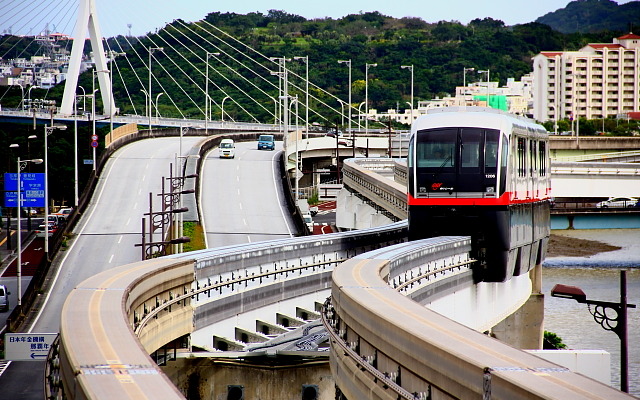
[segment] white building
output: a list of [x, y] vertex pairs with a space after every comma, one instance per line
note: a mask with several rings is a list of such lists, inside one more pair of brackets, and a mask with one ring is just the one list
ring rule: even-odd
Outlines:
[[539, 121], [556, 120], [580, 116], [588, 119], [614, 117], [618, 115], [640, 110], [640, 35], [628, 34], [614, 39], [612, 44], [589, 44], [578, 51], [543, 52], [533, 57], [534, 65], [533, 80], [534, 84], [533, 103], [533, 117]]
[[[503, 97], [506, 101], [506, 107], [504, 110], [514, 114], [525, 115], [529, 113], [530, 104], [532, 103], [532, 80], [531, 73], [522, 77], [521, 81], [517, 81], [513, 78], [508, 78], [506, 86], [500, 87], [497, 81], [471, 83], [466, 86], [462, 86], [456, 87], [456, 92], [455, 96], [449, 96], [428, 100], [421, 100], [417, 102], [417, 106], [413, 111], [413, 119], [426, 114], [429, 109], [456, 106], [486, 106], [486, 97], [499, 96]], [[394, 109], [390, 109], [385, 112], [378, 113], [376, 109], [369, 109], [369, 120], [380, 120], [383, 118], [390, 118], [394, 121], [407, 124], [411, 124], [411, 109], [406, 109], [402, 111]], [[493, 101], [490, 102], [495, 106]]]

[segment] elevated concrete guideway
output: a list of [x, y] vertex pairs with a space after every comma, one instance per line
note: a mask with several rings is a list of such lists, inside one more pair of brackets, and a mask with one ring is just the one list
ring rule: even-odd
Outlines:
[[[214, 318], [225, 317], [219, 312], [229, 309], [229, 305], [236, 304], [234, 296], [245, 302], [250, 302], [265, 298], [264, 295], [253, 296], [239, 292], [245, 290], [245, 280], [252, 290], [268, 290], [267, 284], [275, 283], [280, 288], [273, 293], [289, 293], [295, 296], [303, 296], [304, 291], [296, 293], [293, 286], [289, 287], [287, 278], [297, 276], [297, 268], [303, 273], [302, 277], [308, 276], [314, 270], [322, 275], [327, 273], [318, 261], [307, 259], [313, 254], [318, 258], [335, 264], [356, 254], [348, 254], [334, 253], [329, 241], [338, 240], [339, 237], [322, 239], [307, 237], [309, 238], [290, 239], [285, 243], [280, 251], [275, 250], [274, 244], [270, 242], [250, 245], [257, 259], [260, 266], [250, 266], [247, 262], [249, 247], [241, 246], [236, 249], [231, 248], [221, 249], [222, 253], [215, 255], [209, 251], [198, 252], [179, 256], [189, 258], [196, 257], [201, 259], [195, 265], [196, 271], [201, 271], [199, 282], [175, 287], [166, 284], [161, 275], [151, 273], [143, 280], [132, 276], [136, 282], [144, 282], [145, 289], [144, 293], [130, 285], [124, 292], [138, 293], [137, 298], [131, 298], [132, 307], [125, 310], [121, 320], [127, 325], [151, 316], [149, 312], [160, 313], [157, 322], [151, 317], [155, 333], [148, 338], [156, 338], [149, 342], [145, 338], [145, 343], [156, 343], [150, 346], [155, 347], [176, 337], [178, 330], [172, 327], [173, 313], [184, 309], [186, 298], [191, 299], [188, 303], [191, 308], [195, 306], [194, 311], [198, 315], [197, 309], [201, 308], [200, 317], [204, 321]], [[376, 247], [376, 242], [363, 236], [363, 232], [357, 231], [341, 239], [361, 241], [369, 246]], [[593, 393], [602, 393], [603, 398], [615, 398], [618, 392], [597, 383]], [[102, 290], [105, 286], [101, 284], [92, 284], [82, 290], [82, 294], [88, 290]], [[156, 374], [152, 364], [147, 361], [139, 365], [148, 366], [149, 370], [148, 378], [152, 378]], [[308, 284], [315, 282], [328, 289], [327, 281], [304, 278]], [[205, 299], [212, 294], [223, 302], [218, 305]], [[114, 310], [109, 309], [111, 303], [105, 303], [105, 315], [113, 316]], [[82, 307], [86, 304], [81, 301], [68, 302], [69, 306]], [[94, 359], [92, 363], [99, 365], [109, 365], [107, 360]], [[84, 348], [80, 348], [73, 346], [64, 351], [88, 351]], [[299, 252], [306, 247], [314, 252], [303, 256]], [[123, 335], [112, 333], [102, 337], [110, 337], [118, 340]], [[563, 370], [559, 376], [572, 376], [568, 371]], [[128, 364], [123, 353], [119, 361], [124, 364]], [[243, 268], [234, 267], [234, 262], [240, 262]], [[228, 317], [236, 319], [237, 313], [232, 312]], [[345, 249], [344, 243], [338, 244], [338, 248]], [[226, 336], [234, 335], [233, 330], [229, 330]], [[220, 266], [226, 266], [222, 276]], [[76, 379], [84, 379], [81, 372]], [[70, 335], [68, 344], [74, 343]], [[306, 309], [314, 309], [316, 306], [307, 306]], [[230, 257], [224, 261], [218, 257]], [[100, 379], [112, 379], [108, 375]], [[77, 328], [70, 332], [80, 332]], [[370, 341], [364, 335], [363, 340]], [[205, 272], [208, 267], [212, 272]], [[80, 361], [84, 366], [87, 361]], [[148, 347], [147, 352], [154, 351]], [[103, 318], [96, 314], [95, 318]], [[286, 257], [277, 256], [281, 253]], [[104, 327], [108, 324], [98, 324]], [[92, 378], [99, 385], [103, 385]], [[278, 301], [282, 301], [278, 295]], [[349, 385], [345, 382], [345, 388]]]

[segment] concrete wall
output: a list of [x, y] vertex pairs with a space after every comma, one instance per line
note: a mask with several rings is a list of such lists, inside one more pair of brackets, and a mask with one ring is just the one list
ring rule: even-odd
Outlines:
[[262, 359], [253, 361], [249, 359], [244, 363], [226, 362], [222, 359], [214, 360], [203, 358], [180, 358], [161, 368], [163, 372], [173, 381], [181, 392], [190, 400], [204, 399], [219, 400], [231, 399], [237, 397], [227, 397], [231, 386], [237, 386], [233, 390], [243, 390], [244, 399], [259, 399], [296, 400], [303, 399], [302, 393], [306, 385], [317, 386], [318, 400], [335, 400], [335, 384], [329, 366], [327, 358], [296, 365], [296, 359], [291, 359], [291, 365], [270, 365], [268, 360]]

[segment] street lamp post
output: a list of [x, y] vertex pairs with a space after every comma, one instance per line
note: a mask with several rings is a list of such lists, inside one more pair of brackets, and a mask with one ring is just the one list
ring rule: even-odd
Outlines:
[[83, 101], [83, 107], [82, 109], [84, 114], [86, 111], [86, 92], [83, 86], [79, 85], [78, 84], [78, 88], [80, 88], [82, 90], [83, 94], [82, 93]]
[[348, 128], [349, 134], [350, 132], [352, 136], [353, 152], [353, 157], [355, 157], [355, 134], [352, 129], [351, 104], [352, 106], [352, 63], [351, 59], [347, 60], [338, 60], [338, 63], [345, 64], [348, 66], [348, 103], [347, 107], [348, 117]]
[[471, 72], [475, 70], [475, 68], [473, 67], [468, 68], [464, 67], [463, 70], [463, 97], [464, 105], [466, 105], [466, 92], [467, 94], [466, 86], [467, 88], [466, 81], [466, 73], [467, 71]]
[[[109, 68], [109, 87], [110, 85], [109, 94], [109, 117], [110, 125], [109, 142], [111, 143], [113, 140], [113, 117], [115, 114], [115, 104], [113, 92], [113, 71], [115, 64]], [[109, 62], [115, 62], [115, 57], [122, 55], [126, 55], [126, 53], [122, 53], [111, 51], [109, 51]]]
[[487, 75], [487, 90], [486, 105], [488, 109], [490, 106], [489, 98], [490, 94], [489, 90], [490, 74], [490, 70], [488, 69], [486, 70], [478, 70], [478, 73], [486, 73]]
[[[21, 221], [22, 195], [20, 176], [22, 168], [24, 168], [28, 163], [32, 162], [38, 164], [42, 163], [43, 159], [35, 159], [21, 160], [18, 155], [17, 162], [17, 208], [18, 212], [17, 221], [17, 291], [18, 293], [17, 304], [20, 309], [21, 305], [22, 290], [21, 279], [22, 279], [21, 272], [22, 259], [21, 256], [22, 246], [21, 242], [22, 238], [21, 233]], [[49, 222], [45, 220], [45, 225]]]
[[358, 131], [361, 132], [361, 123], [362, 107], [365, 103], [366, 102], [361, 102], [358, 107]]
[[79, 191], [78, 184], [79, 186], [78, 169], [78, 126], [77, 99], [77, 95], [74, 90], [73, 108], [74, 120], [74, 208], [78, 208], [79, 196]]
[[158, 113], [159, 115], [158, 109], [159, 99], [164, 93], [165, 92], [161, 92], [157, 94], [156, 99], [155, 106], [156, 122], [158, 122]]
[[208, 90], [209, 80], [209, 58], [211, 55], [218, 56], [221, 54], [218, 52], [206, 52], [206, 73], [205, 80], [206, 78], [205, 85], [205, 135], [208, 136], [208, 121], [210, 117], [209, 112], [210, 103], [210, 99]]
[[[49, 230], [48, 226], [49, 206], [48, 191], [49, 193], [48, 182], [48, 136], [56, 129], [61, 130], [65, 130], [67, 129], [66, 125], [55, 125], [49, 126], [45, 124], [44, 129], [44, 148], [45, 180], [45, 213], [44, 217], [45, 231], [45, 254], [47, 262], [49, 261]], [[95, 170], [95, 164], [94, 167]]]
[[412, 65], [403, 65], [402, 64], [401, 69], [409, 69], [411, 73], [411, 103], [410, 101], [411, 109], [411, 122], [413, 122], [413, 112], [414, 106], [413, 108], [414, 100], [414, 66]]
[[298, 133], [299, 127], [299, 114], [298, 108], [299, 100], [297, 95], [291, 97], [292, 100], [288, 107], [293, 107], [295, 103], [295, 107], [295, 143], [295, 165], [294, 172], [295, 190], [294, 188], [295, 193], [294, 197], [296, 206], [297, 206], [299, 197], [299, 189], [298, 174], [299, 160], [298, 143], [299, 137]]
[[293, 58], [296, 60], [304, 60], [306, 68], [305, 83], [306, 81], [305, 92], [305, 135], [308, 140], [309, 128], [309, 60], [308, 56], [299, 56]]
[[371, 67], [377, 67], [377, 63], [373, 63], [373, 64], [366, 63], [365, 66], [365, 136], [369, 135], [368, 134], [368, 116], [369, 112], [368, 105], [368, 69]]
[[148, 111], [149, 109], [149, 133], [152, 134], [152, 121], [151, 123], [153, 105], [152, 104], [151, 92], [152, 78], [152, 68], [151, 64], [153, 52], [157, 50], [161, 52], [165, 50], [161, 47], [148, 47], [148, 54], [149, 58], [148, 63], [149, 75], [148, 88], [149, 106]]
[[[98, 90], [99, 89], [94, 89], [92, 95], [91, 94], [92, 104], [92, 136], [96, 138], [96, 133], [95, 102], [95, 94]], [[95, 174], [96, 168], [96, 147], [93, 147], [93, 161], [92, 168]]]
[[230, 99], [230, 96], [225, 96], [222, 101], [221, 104], [221, 122], [224, 122], [224, 104], [225, 100]]
[[31, 106], [31, 98], [30, 94], [31, 90], [35, 87], [32, 85], [31, 85], [28, 90], [27, 93], [27, 97], [29, 105], [30, 108]]
[[[402, 64], [401, 69], [409, 69], [411, 73], [411, 100], [410, 104], [411, 116], [410, 115], [411, 120], [411, 124], [413, 123], [414, 119], [414, 66], [413, 64], [411, 65], [403, 65]], [[398, 157], [401, 158], [402, 156], [402, 136], [400, 135], [399, 149], [398, 153]], [[390, 149], [390, 158], [391, 156], [391, 147]]]
[[[34, 139], [38, 139], [36, 135], [31, 135], [27, 137], [27, 155], [29, 159], [31, 158], [30, 149], [30, 141]], [[27, 212], [27, 217], [28, 229], [30, 232], [32, 228], [31, 211], [31, 207], [28, 207]], [[29, 171], [30, 173], [30, 167], [29, 169], [28, 173]]]
[[[627, 298], [626, 270], [620, 270], [620, 303], [602, 301], [590, 300], [586, 298], [586, 294], [579, 287], [557, 284], [552, 288], [551, 293], [552, 297], [566, 298], [575, 300], [579, 303], [585, 303], [594, 319], [598, 323], [606, 330], [613, 331], [619, 337], [621, 344], [621, 390], [628, 393], [628, 343], [627, 320], [627, 308], [636, 308], [636, 304], [627, 304]], [[607, 309], [613, 310], [616, 314], [615, 318], [607, 314]], [[591, 310], [591, 305], [595, 305], [595, 309]]]

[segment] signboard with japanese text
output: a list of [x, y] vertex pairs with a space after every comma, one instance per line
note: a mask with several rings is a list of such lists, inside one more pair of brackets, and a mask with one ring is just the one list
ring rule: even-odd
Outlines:
[[[45, 173], [32, 173], [24, 172], [20, 174], [20, 180], [22, 195], [22, 207], [45, 207]], [[4, 173], [5, 190], [4, 207], [18, 207], [17, 182], [18, 180], [17, 173]]]
[[57, 333], [5, 333], [5, 359], [12, 361], [45, 361], [52, 344], [57, 336]]

